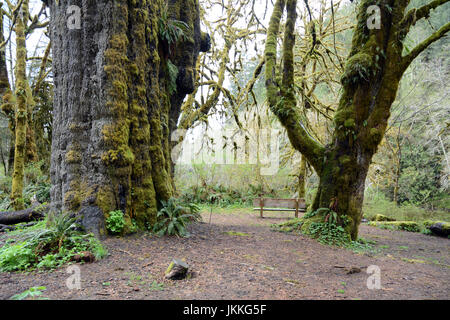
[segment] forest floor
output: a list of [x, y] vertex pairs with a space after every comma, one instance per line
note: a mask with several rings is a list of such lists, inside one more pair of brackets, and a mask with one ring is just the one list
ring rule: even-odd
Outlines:
[[[252, 212], [248, 209], [238, 209], [231, 212], [213, 213], [209, 225], [209, 213], [203, 213], [204, 222], [190, 225], [191, 238], [164, 237], [160, 238], [146, 234], [138, 234], [123, 238], [110, 237], [103, 241], [109, 252], [108, 257], [93, 263], [80, 265], [81, 275], [81, 289], [68, 290], [66, 281], [70, 275], [64, 267], [52, 271], [20, 273], [0, 273], [0, 299], [6, 299], [31, 287], [46, 286], [43, 296], [54, 299], [279, 299], [450, 299], [450, 239], [402, 231], [385, 230], [364, 225], [360, 229], [360, 237], [374, 241], [373, 249], [357, 253], [350, 250], [325, 246], [305, 236], [275, 232], [270, 229], [270, 224], [284, 222], [293, 213], [267, 213], [264, 219], [259, 218], [257, 212]], [[189, 279], [175, 281], [164, 279], [164, 272], [173, 258], [184, 259], [193, 271], [193, 276]], [[366, 272], [366, 267], [376, 265], [380, 268], [381, 289], [368, 289], [367, 280], [371, 275]], [[360, 268], [361, 272], [348, 274], [348, 269], [354, 267]]]

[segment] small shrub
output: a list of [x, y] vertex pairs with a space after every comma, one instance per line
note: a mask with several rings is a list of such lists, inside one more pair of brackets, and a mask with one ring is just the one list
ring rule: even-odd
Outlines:
[[106, 226], [108, 231], [113, 234], [121, 234], [123, 231], [125, 225], [125, 221], [123, 212], [120, 210], [116, 210], [118, 211], [110, 211], [109, 216], [106, 220]]
[[174, 235], [183, 237], [189, 235], [186, 228], [188, 223], [195, 221], [199, 221], [201, 217], [199, 213], [200, 207], [194, 204], [190, 204], [186, 207], [178, 204], [176, 198], [171, 198], [166, 202], [162, 201], [162, 209], [157, 213], [158, 222], [154, 226], [152, 231], [159, 236], [166, 235]]
[[92, 253], [95, 257], [98, 260], [106, 256], [107, 252], [98, 239], [95, 238], [93, 234], [83, 234], [73, 218], [70, 215], [62, 213], [48, 216], [46, 221], [42, 221], [29, 228], [21, 230], [16, 230], [10, 233], [11, 237], [4, 246], [0, 248], [0, 271], [16, 271], [29, 270], [34, 268], [43, 269], [52, 269], [60, 266], [72, 260], [73, 257], [81, 252], [87, 251]]
[[44, 297], [41, 296], [43, 292], [41, 292], [46, 290], [46, 287], [42, 286], [38, 287], [33, 287], [19, 294], [14, 295], [9, 299], [14, 300], [24, 300], [28, 298], [30, 298], [33, 300], [48, 300], [48, 298]]
[[13, 271], [20, 271], [25, 270], [29, 268], [37, 261], [37, 257], [33, 250], [28, 242], [20, 242], [22, 243], [12, 244], [13, 245], [8, 244], [0, 248], [0, 270], [10, 272]]

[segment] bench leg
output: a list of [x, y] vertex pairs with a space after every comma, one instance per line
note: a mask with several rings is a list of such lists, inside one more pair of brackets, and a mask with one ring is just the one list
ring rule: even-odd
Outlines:
[[260, 197], [260, 218], [263, 218], [263, 201]]

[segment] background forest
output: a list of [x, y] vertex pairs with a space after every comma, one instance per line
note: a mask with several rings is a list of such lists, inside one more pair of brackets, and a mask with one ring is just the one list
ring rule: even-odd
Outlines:
[[[200, 55], [201, 67], [197, 80], [198, 88], [184, 101], [183, 110], [201, 110], [183, 145], [201, 143], [203, 152], [209, 152], [217, 143], [212, 136], [213, 131], [235, 132], [244, 130], [250, 139], [256, 140], [262, 129], [270, 127], [280, 129], [280, 169], [276, 175], [264, 176], [260, 174], [261, 163], [231, 165], [207, 164], [197, 155], [191, 164], [177, 164], [175, 171], [176, 192], [186, 201], [223, 206], [250, 206], [253, 198], [258, 196], [283, 197], [304, 196], [310, 204], [319, 179], [311, 168], [291, 146], [284, 131], [267, 107], [264, 84], [264, 67], [261, 62], [265, 30], [262, 21], [267, 21], [271, 9], [270, 5], [260, 12], [255, 10], [253, 1], [239, 0], [228, 0], [225, 6], [212, 0], [201, 1], [202, 25], [212, 37], [212, 51]], [[394, 103], [387, 133], [372, 163], [367, 180], [364, 213], [369, 217], [377, 213], [389, 212], [414, 220], [421, 216], [436, 215], [446, 218], [450, 208], [449, 185], [450, 166], [448, 156], [449, 148], [450, 90], [447, 84], [450, 71], [450, 40], [446, 36], [414, 61], [402, 80], [397, 99]], [[338, 100], [342, 62], [350, 49], [356, 6], [348, 1], [335, 1], [335, 10], [331, 12], [328, 1], [315, 1], [309, 13], [304, 9], [296, 46], [296, 69], [305, 71], [309, 76], [298, 80], [297, 94], [301, 96], [300, 108], [309, 131], [318, 141], [325, 142], [330, 138], [331, 119]], [[32, 141], [27, 150], [23, 196], [26, 207], [34, 201], [42, 203], [50, 201], [50, 152], [52, 132], [52, 105], [53, 93], [51, 55], [45, 29], [47, 18], [38, 1], [31, 1], [30, 8], [39, 18], [34, 27], [28, 30], [26, 75], [34, 101], [27, 140]], [[0, 211], [11, 210], [12, 175], [14, 159], [14, 111], [4, 99], [1, 112], [0, 153], [1, 166], [0, 189]], [[413, 47], [447, 21], [450, 14], [450, 5], [444, 5], [442, 9], [416, 25], [406, 40], [407, 47]], [[12, 71], [16, 63], [16, 38], [14, 32], [4, 48], [9, 82], [14, 91], [17, 78]], [[315, 21], [316, 35], [323, 45], [316, 55], [305, 58], [313, 36], [307, 20], [310, 13]], [[2, 33], [5, 39], [10, 33], [12, 20], [4, 19]], [[411, 1], [411, 6], [422, 6], [427, 0]], [[222, 148], [232, 150], [233, 146], [222, 141]], [[331, 29], [332, 13], [335, 17]]]

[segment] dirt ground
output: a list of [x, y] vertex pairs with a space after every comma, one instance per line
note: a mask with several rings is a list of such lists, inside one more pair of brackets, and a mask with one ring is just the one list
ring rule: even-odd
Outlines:
[[[164, 237], [160, 238], [145, 234], [135, 235], [120, 239], [112, 236], [104, 241], [110, 255], [99, 262], [79, 265], [81, 272], [81, 289], [68, 289], [66, 281], [70, 275], [65, 267], [49, 272], [11, 273], [0, 273], [0, 299], [6, 299], [31, 287], [43, 286], [47, 288], [43, 295], [51, 299], [188, 299], [338, 299], [450, 299], [450, 240], [416, 233], [386, 230], [361, 225], [360, 236], [366, 239], [376, 241], [373, 251], [360, 253], [325, 246], [304, 236], [275, 232], [270, 229], [270, 224], [283, 222], [290, 213], [268, 213], [265, 219], [258, 218], [258, 213], [247, 210], [237, 210], [232, 213], [213, 213], [209, 225], [209, 213], [204, 214], [204, 222], [190, 226], [191, 238]], [[190, 279], [174, 281], [164, 279], [164, 273], [172, 258], [185, 259], [194, 273]], [[367, 289], [367, 281], [370, 276], [366, 268], [372, 265], [380, 267], [381, 289]], [[360, 268], [361, 272], [348, 274], [348, 270], [353, 267]], [[229, 231], [240, 233], [235, 235]]]

